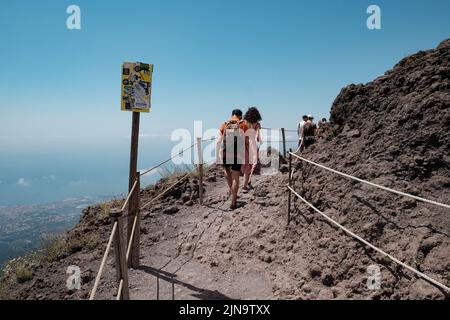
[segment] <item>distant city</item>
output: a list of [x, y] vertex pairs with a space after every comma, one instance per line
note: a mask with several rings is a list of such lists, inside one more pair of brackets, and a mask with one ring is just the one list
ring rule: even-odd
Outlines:
[[88, 206], [101, 201], [105, 197], [99, 197], [86, 196], [78, 198], [69, 198], [62, 201], [45, 204], [8, 206], [0, 206], [0, 266], [3, 266], [6, 261], [38, 248], [46, 236], [55, 235], [69, 229], [75, 225], [78, 221], [83, 209]]

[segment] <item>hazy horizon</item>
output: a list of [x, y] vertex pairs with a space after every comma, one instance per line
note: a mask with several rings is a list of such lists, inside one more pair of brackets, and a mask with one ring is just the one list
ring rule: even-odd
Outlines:
[[[66, 26], [68, 1], [32, 1], [18, 0], [9, 4], [7, 10], [0, 11], [0, 37], [6, 45], [0, 52], [0, 96], [0, 205], [31, 203], [63, 198], [67, 195], [99, 194], [103, 187], [104, 195], [125, 191], [128, 169], [131, 113], [120, 111], [120, 82], [121, 64], [125, 61], [140, 61], [154, 64], [151, 112], [141, 116], [141, 135], [139, 165], [147, 167], [168, 156], [173, 143], [167, 141], [173, 130], [183, 128], [193, 132], [194, 121], [201, 120], [205, 129], [216, 128], [229, 117], [230, 110], [238, 106], [244, 110], [251, 105], [257, 105], [263, 116], [262, 126], [295, 129], [301, 114], [313, 113], [317, 118], [328, 117], [332, 102], [345, 85], [371, 81], [393, 67], [401, 58], [418, 51], [433, 48], [450, 35], [450, 1], [376, 1], [381, 10], [382, 30], [369, 30], [366, 25], [368, 1], [265, 1], [197, 1], [188, 3], [178, 0], [161, 2], [153, 1], [104, 2], [76, 1], [81, 10], [81, 30], [69, 30]], [[123, 14], [132, 5], [133, 19], [124, 24]]]

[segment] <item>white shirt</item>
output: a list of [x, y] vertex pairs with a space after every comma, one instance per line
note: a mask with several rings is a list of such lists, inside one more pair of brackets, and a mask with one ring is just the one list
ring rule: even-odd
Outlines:
[[303, 119], [298, 125], [297, 130], [298, 136], [300, 141], [302, 138], [302, 133], [303, 127], [305, 123], [305, 122]]

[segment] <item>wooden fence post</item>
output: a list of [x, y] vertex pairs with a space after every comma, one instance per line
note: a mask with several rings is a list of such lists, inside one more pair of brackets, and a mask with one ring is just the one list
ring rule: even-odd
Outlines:
[[198, 137], [197, 140], [198, 159], [198, 163], [199, 183], [199, 194], [200, 204], [203, 204], [203, 157], [202, 142], [201, 137]]
[[[292, 149], [290, 149], [289, 152], [289, 173], [288, 181], [289, 187], [292, 187], [292, 153], [291, 155]], [[288, 226], [290, 221], [291, 205], [291, 199], [292, 193], [290, 189], [289, 188], [288, 199], [288, 205], [287, 222], [287, 226]]]
[[157, 287], [156, 291], [157, 295], [156, 300], [160, 300], [159, 297], [160, 296], [159, 293], [160, 289], [158, 288], [160, 287], [159, 284], [160, 275], [158, 272], [156, 276], [157, 278]]
[[283, 151], [283, 155], [285, 159], [286, 156], [286, 145], [285, 132], [285, 128], [281, 128], [282, 135]]
[[[131, 143], [130, 154], [129, 177], [129, 185], [128, 192], [130, 192], [136, 180], [137, 167], [138, 155], [139, 133], [140, 121], [140, 112], [132, 112], [132, 120]], [[128, 206], [128, 210], [127, 237], [127, 245], [130, 239], [133, 225], [134, 219], [136, 212], [135, 207], [136, 201], [132, 199], [134, 198], [134, 193]], [[131, 266], [130, 262], [128, 262], [128, 266]]]
[[173, 273], [171, 277], [172, 287], [172, 300], [175, 300], [175, 286]]
[[137, 219], [133, 238], [131, 251], [128, 263], [128, 267], [131, 267], [135, 269], [139, 267], [140, 253], [140, 192], [140, 172], [136, 172], [136, 179], [137, 183], [132, 196], [130, 200], [130, 205], [132, 208], [129, 213], [128, 223], [130, 223], [130, 219], [132, 218], [131, 230], [135, 219]]
[[118, 286], [120, 285], [120, 281], [123, 281], [122, 291], [121, 295], [123, 300], [129, 300], [128, 270], [126, 260], [126, 240], [124, 236], [123, 223], [123, 211], [120, 209], [111, 209], [109, 214], [112, 224], [117, 223], [117, 230], [114, 237], [114, 246], [116, 266], [116, 273]]

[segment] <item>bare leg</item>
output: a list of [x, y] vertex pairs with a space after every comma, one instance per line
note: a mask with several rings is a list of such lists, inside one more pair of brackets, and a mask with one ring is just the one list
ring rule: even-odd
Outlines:
[[244, 179], [243, 186], [244, 188], [248, 187], [248, 183], [250, 178], [250, 174], [248, 173], [244, 173]]
[[231, 208], [234, 209], [236, 208], [237, 200], [237, 195], [239, 187], [239, 185], [240, 171], [231, 171], [232, 182], [231, 195], [232, 193]]
[[226, 177], [230, 192], [231, 194], [232, 184], [232, 176], [231, 172], [230, 167], [225, 167], [224, 169], [224, 173], [225, 177]]

